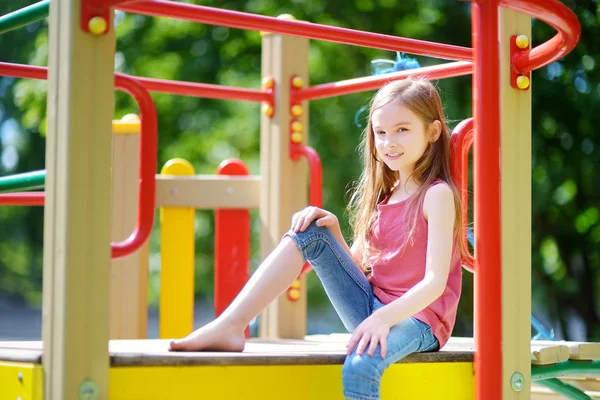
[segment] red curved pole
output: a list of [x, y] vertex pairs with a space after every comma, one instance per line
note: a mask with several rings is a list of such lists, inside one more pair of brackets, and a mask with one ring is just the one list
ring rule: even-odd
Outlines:
[[121, 4], [116, 7], [123, 11], [139, 14], [155, 16], [163, 16], [235, 28], [270, 32], [290, 35], [386, 50], [407, 52], [414, 54], [456, 60], [471, 61], [473, 57], [472, 49], [464, 47], [399, 37], [300, 21], [290, 21], [254, 14], [162, 0], [150, 0]]
[[[309, 166], [310, 174], [309, 203], [311, 206], [322, 207], [322, 166], [320, 158], [315, 149], [305, 145], [292, 143], [290, 146], [290, 155], [293, 160], [298, 160], [302, 155], [306, 158]], [[310, 263], [306, 262], [301, 271], [299, 276], [301, 276], [312, 269]]]
[[581, 36], [581, 29], [580, 24], [576, 16], [567, 6], [556, 0], [499, 0], [499, 5], [505, 7], [528, 14], [545, 22], [557, 30], [558, 34], [544, 43], [528, 51], [515, 54], [512, 61], [513, 65], [519, 72], [524, 73], [540, 68], [553, 62], [563, 57], [567, 54], [575, 47]]
[[[153, 100], [147, 90], [133, 78], [120, 74], [115, 74], [115, 87], [131, 95], [138, 104], [141, 122], [140, 145], [140, 172], [137, 222], [133, 232], [127, 239], [118, 243], [111, 243], [112, 258], [122, 257], [135, 251], [146, 241], [150, 234], [153, 226], [155, 202], [155, 184], [157, 141], [157, 116]], [[4, 63], [0, 63], [0, 75], [38, 79], [47, 80], [47, 68], [42, 67]], [[0, 196], [0, 204], [25, 205], [42, 205], [44, 201], [44, 193], [14, 193]]]
[[140, 114], [141, 128], [140, 136], [138, 200], [138, 210], [136, 226], [128, 238], [118, 243], [111, 243], [112, 257], [116, 258], [124, 256], [137, 250], [145, 243], [151, 233], [154, 219], [155, 201], [155, 176], [157, 168], [157, 116], [154, 102], [148, 91], [134, 78], [115, 73], [115, 87], [131, 95], [137, 102]]
[[475, 260], [469, 250], [469, 246], [467, 234], [468, 220], [468, 156], [474, 133], [473, 126], [474, 126], [473, 117], [463, 121], [456, 126], [451, 137], [451, 168], [452, 178], [460, 193], [461, 199], [461, 203], [462, 225], [464, 230], [462, 239], [464, 247], [467, 251], [467, 255], [462, 261], [464, 268], [470, 272], [475, 273]]

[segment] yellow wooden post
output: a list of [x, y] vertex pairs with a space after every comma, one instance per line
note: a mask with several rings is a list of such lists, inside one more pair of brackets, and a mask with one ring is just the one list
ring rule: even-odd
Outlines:
[[[110, 339], [142, 339], [147, 337], [147, 317], [148, 313], [147, 298], [148, 270], [148, 241], [139, 250], [127, 256], [112, 260], [110, 284]], [[128, 237], [136, 225], [138, 193], [139, 169], [139, 144], [140, 122], [136, 115], [126, 115], [122, 120], [113, 121], [112, 172], [112, 191], [111, 238], [113, 242], [120, 242]]]
[[511, 88], [510, 57], [510, 45], [511, 35], [525, 35], [531, 39], [531, 17], [505, 8], [500, 8], [499, 13], [500, 66], [501, 158], [501, 175], [502, 283], [502, 327], [503, 399], [530, 399], [530, 391], [531, 285], [531, 90], [522, 90]]
[[[160, 317], [159, 332], [161, 338], [175, 338], [185, 336], [193, 330], [194, 301], [194, 208], [188, 207], [160, 207], [161, 235], [161, 274], [159, 312]], [[168, 176], [191, 176], [195, 173], [193, 167], [188, 161], [181, 159], [172, 159], [165, 164], [161, 170], [161, 175]], [[176, 196], [179, 190], [174, 186], [171, 190], [171, 196]]]
[[108, 32], [98, 36], [81, 30], [81, 0], [61, 0], [50, 3], [48, 98], [47, 102], [48, 130], [46, 145], [46, 197], [44, 221], [43, 339], [44, 345], [45, 400], [71, 400], [83, 398], [84, 393], [96, 399], [108, 399], [109, 279], [110, 275], [111, 131], [111, 123], [114, 111], [114, 59], [115, 39], [111, 21], [107, 21]]
[[[289, 154], [291, 112], [290, 107], [291, 80], [293, 76], [299, 76], [307, 85], [308, 81], [308, 39], [277, 34], [264, 34], [262, 42], [262, 77], [272, 76], [275, 82], [274, 116], [271, 118], [263, 113], [261, 117], [261, 129], [260, 164], [261, 178], [260, 214], [261, 223], [260, 244], [262, 260], [272, 251], [283, 235], [290, 227], [292, 214], [307, 206], [307, 166], [305, 160], [295, 162], [291, 160]], [[302, 338], [306, 333], [306, 278], [302, 277], [299, 300], [291, 302], [285, 293], [263, 312], [260, 319], [260, 336], [267, 338]], [[303, 104], [304, 113], [298, 119], [303, 126], [308, 127], [308, 106]], [[306, 128], [301, 142], [308, 143], [308, 133]], [[285, 15], [279, 18], [294, 18]]]

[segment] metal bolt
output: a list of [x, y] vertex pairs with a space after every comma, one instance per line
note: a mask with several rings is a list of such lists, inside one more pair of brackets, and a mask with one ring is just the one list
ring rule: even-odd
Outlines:
[[23, 383], [24, 377], [23, 378], [23, 374], [22, 372], [18, 372], [18, 379], [20, 383]]
[[522, 373], [518, 372], [514, 372], [511, 378], [511, 386], [514, 391], [519, 392], [524, 388], [525, 384], [525, 379]]
[[100, 391], [99, 386], [95, 382], [90, 380], [86, 380], [81, 383], [79, 387], [79, 391], [78, 392], [80, 400], [95, 400], [98, 398]]
[[177, 195], [178, 191], [178, 188], [172, 188], [171, 191], [172, 195]]
[[228, 187], [227, 190], [227, 194], [229, 195], [233, 194], [234, 190], [233, 187]]

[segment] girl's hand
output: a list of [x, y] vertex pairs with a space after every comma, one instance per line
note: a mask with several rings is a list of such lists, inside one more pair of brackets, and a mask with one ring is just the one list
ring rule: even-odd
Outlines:
[[385, 358], [387, 347], [387, 338], [390, 328], [388, 324], [381, 319], [378, 315], [374, 313], [362, 322], [357, 328], [347, 344], [347, 355], [351, 354], [357, 344], [356, 353], [361, 356], [369, 345], [367, 354], [370, 356], [374, 355], [377, 345], [379, 344], [381, 348], [381, 357]]
[[317, 207], [309, 206], [293, 215], [291, 229], [295, 232], [303, 232], [310, 224], [313, 220], [317, 219], [316, 224], [318, 226], [324, 226], [330, 228], [339, 228], [339, 222], [336, 216], [330, 212]]

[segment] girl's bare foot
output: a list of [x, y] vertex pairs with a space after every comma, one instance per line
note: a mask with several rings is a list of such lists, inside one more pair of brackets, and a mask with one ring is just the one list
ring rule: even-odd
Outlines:
[[238, 331], [238, 329], [225, 325], [225, 323], [218, 323], [214, 321], [193, 332], [183, 339], [170, 341], [169, 351], [215, 351], [238, 352], [243, 352], [245, 345], [245, 338], [243, 329]]

